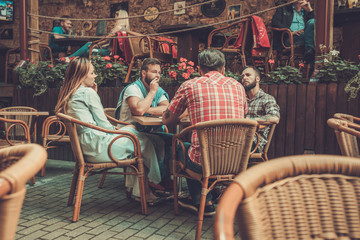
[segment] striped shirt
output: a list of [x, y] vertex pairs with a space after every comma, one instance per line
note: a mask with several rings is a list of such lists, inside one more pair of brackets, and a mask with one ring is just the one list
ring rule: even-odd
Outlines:
[[[245, 91], [242, 85], [232, 78], [226, 77], [216, 71], [211, 71], [200, 77], [184, 82], [177, 91], [168, 108], [173, 114], [178, 115], [182, 114], [187, 108], [191, 124], [195, 124], [201, 122], [220, 119], [243, 118], [248, 110]], [[196, 163], [200, 164], [200, 154], [199, 143], [196, 131], [192, 131], [191, 146], [188, 153], [191, 160]]]

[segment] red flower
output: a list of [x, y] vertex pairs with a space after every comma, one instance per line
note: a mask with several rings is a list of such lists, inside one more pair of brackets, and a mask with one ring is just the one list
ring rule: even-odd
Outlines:
[[50, 64], [51, 65], [48, 65], [49, 68], [53, 68], [54, 66]]
[[61, 61], [65, 61], [65, 57], [61, 57], [60, 60]]
[[187, 68], [187, 73], [190, 75], [194, 73], [194, 68], [189, 66]]
[[31, 59], [27, 58], [26, 61], [29, 61]]
[[187, 80], [188, 78], [189, 80], [189, 74], [188, 73], [184, 73], [183, 72], [182, 77]]
[[114, 55], [113, 58], [115, 59], [117, 59], [121, 56], [117, 55]]
[[304, 64], [303, 63], [299, 63], [299, 67], [304, 67]]
[[193, 66], [194, 66], [194, 62], [190, 61], [189, 60], [188, 65]]
[[170, 77], [176, 78], [177, 74], [178, 73], [174, 71], [170, 71], [169, 74]]
[[272, 59], [270, 59], [267, 61], [271, 64], [274, 64], [276, 62]]
[[179, 64], [178, 68], [179, 70], [186, 69], [186, 64], [187, 63], [183, 62]]
[[106, 60], [110, 60], [112, 59], [108, 56], [106, 56], [102, 59]]
[[187, 62], [187, 59], [185, 58], [180, 57], [180, 62]]
[[360, 53], [358, 56], [359, 60], [360, 58]]
[[110, 63], [109, 62], [106, 66], [107, 70], [109, 68], [112, 68], [112, 64]]
[[33, 61], [32, 64], [36, 64], [36, 61]]

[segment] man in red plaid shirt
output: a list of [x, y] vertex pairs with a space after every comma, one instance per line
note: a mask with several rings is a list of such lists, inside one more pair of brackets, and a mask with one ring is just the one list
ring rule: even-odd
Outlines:
[[[177, 123], [181, 114], [187, 109], [191, 123], [192, 124], [211, 120], [237, 118], [244, 118], [248, 110], [245, 90], [241, 83], [232, 78], [224, 76], [225, 68], [225, 58], [223, 53], [214, 49], [206, 49], [198, 55], [199, 71], [201, 76], [185, 82], [180, 86], [163, 115], [163, 123], [167, 125]], [[198, 137], [196, 132], [194, 131], [191, 138], [191, 146], [189, 143], [185, 145], [187, 150], [186, 163], [187, 168], [202, 174], [202, 168], [200, 164], [200, 153]], [[191, 198], [179, 200], [179, 205], [197, 212], [200, 203], [201, 191], [201, 184], [195, 180], [187, 179], [187, 183]], [[208, 193], [204, 216], [215, 215], [215, 209], [211, 199], [211, 194]], [[178, 159], [184, 159], [179, 154]], [[182, 155], [182, 151], [177, 152]]]

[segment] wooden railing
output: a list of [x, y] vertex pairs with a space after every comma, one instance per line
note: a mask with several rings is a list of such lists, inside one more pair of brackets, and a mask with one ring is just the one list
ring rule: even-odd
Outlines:
[[[280, 107], [281, 117], [280, 122], [276, 129], [269, 153], [269, 158], [298, 154], [303, 154], [304, 152], [320, 154], [340, 154], [334, 133], [326, 124], [326, 120], [331, 117], [337, 112], [346, 113], [360, 117], [360, 98], [354, 100], [348, 101], [348, 96], [344, 91], [344, 83], [319, 84], [311, 83], [312, 84], [292, 85], [261, 85], [264, 90], [275, 97]], [[30, 106], [42, 111], [48, 111], [53, 114], [53, 110], [57, 100], [58, 89], [51, 89], [46, 93], [38, 97], [33, 97], [33, 91], [26, 89], [15, 90], [15, 95], [13, 105], [17, 105]], [[98, 91], [104, 107], [115, 107], [122, 88], [101, 87]], [[167, 87], [166, 90], [172, 99], [176, 90], [176, 87]], [[56, 153], [62, 157], [67, 158], [64, 153]]]

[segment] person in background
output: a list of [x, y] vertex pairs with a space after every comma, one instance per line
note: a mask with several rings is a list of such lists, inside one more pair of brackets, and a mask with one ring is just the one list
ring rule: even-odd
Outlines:
[[[201, 76], [184, 82], [178, 89], [165, 112], [163, 113], [162, 120], [165, 125], [177, 123], [185, 110], [187, 110], [192, 125], [200, 122], [220, 119], [237, 118], [244, 118], [248, 110], [246, 96], [244, 88], [241, 83], [232, 78], [224, 76], [225, 68], [225, 57], [223, 53], [214, 49], [206, 49], [198, 54], [199, 72]], [[198, 173], [202, 173], [202, 167], [200, 164], [200, 148], [197, 134], [193, 131], [191, 139], [191, 143], [185, 143], [186, 155], [186, 166], [191, 170]], [[179, 206], [197, 213], [200, 204], [201, 192], [201, 183], [195, 180], [190, 179], [186, 179], [191, 198], [185, 198], [179, 199]], [[214, 205], [212, 201], [212, 194], [207, 194], [205, 210], [204, 216], [210, 216], [216, 213]], [[177, 154], [177, 159], [184, 159], [182, 155], [182, 148], [178, 145]]]
[[[247, 97], [248, 107], [248, 112], [245, 116], [251, 119], [254, 119], [260, 123], [258, 124], [267, 124], [278, 123], [280, 119], [280, 109], [274, 97], [264, 92], [260, 87], [260, 71], [256, 67], [252, 66], [245, 66], [242, 71], [242, 77], [241, 81], [245, 89]], [[267, 142], [268, 132], [269, 134], [270, 127], [266, 127], [257, 131], [259, 135], [259, 144], [256, 152], [261, 152]], [[255, 135], [254, 142], [255, 146], [257, 142], [257, 138]]]
[[[272, 27], [279, 28], [288, 28], [293, 32], [294, 36], [294, 45], [305, 45], [304, 62], [313, 64], [315, 56], [314, 39], [314, 12], [312, 8], [310, 3], [306, 0], [299, 0], [290, 5], [288, 5], [277, 9], [272, 19]], [[274, 39], [274, 49], [278, 51], [278, 52], [282, 50], [281, 39], [281, 32], [275, 32]], [[280, 0], [277, 5], [281, 4], [286, 3], [286, 0]], [[286, 45], [290, 46], [289, 40], [287, 40]]]
[[52, 31], [53, 34], [50, 35], [49, 43], [49, 47], [50, 47], [55, 58], [56, 57], [60, 58], [62, 57], [66, 57], [68, 50], [68, 46], [64, 46], [59, 44], [54, 41], [55, 39], [66, 38], [71, 34], [72, 22], [70, 19], [71, 17], [67, 15], [63, 15], [65, 16], [61, 16], [60, 22], [60, 26], [55, 26]]
[[[70, 62], [65, 75], [63, 85], [60, 91], [57, 104], [55, 108], [56, 113], [62, 112], [84, 122], [109, 129], [116, 129], [107, 119], [97, 91], [97, 85], [95, 82], [96, 75], [94, 71], [94, 68], [89, 59], [76, 57]], [[83, 126], [79, 126], [78, 131], [79, 139], [86, 162], [112, 162], [108, 155], [108, 147], [110, 143], [117, 135], [115, 134], [106, 134]], [[161, 179], [159, 165], [159, 161], [164, 161], [159, 156], [152, 142], [144, 135], [135, 130], [131, 124], [121, 128], [122, 131], [126, 131], [136, 135], [138, 137], [141, 147], [141, 152], [147, 172], [147, 176], [148, 180], [154, 183], [160, 183]], [[125, 159], [129, 157], [133, 154], [134, 148], [130, 139], [124, 137], [115, 141], [112, 147], [112, 154], [117, 159]], [[147, 200], [150, 205], [155, 204], [163, 200], [152, 193], [146, 183], [147, 195]], [[133, 196], [140, 197], [138, 181], [133, 183]]]

